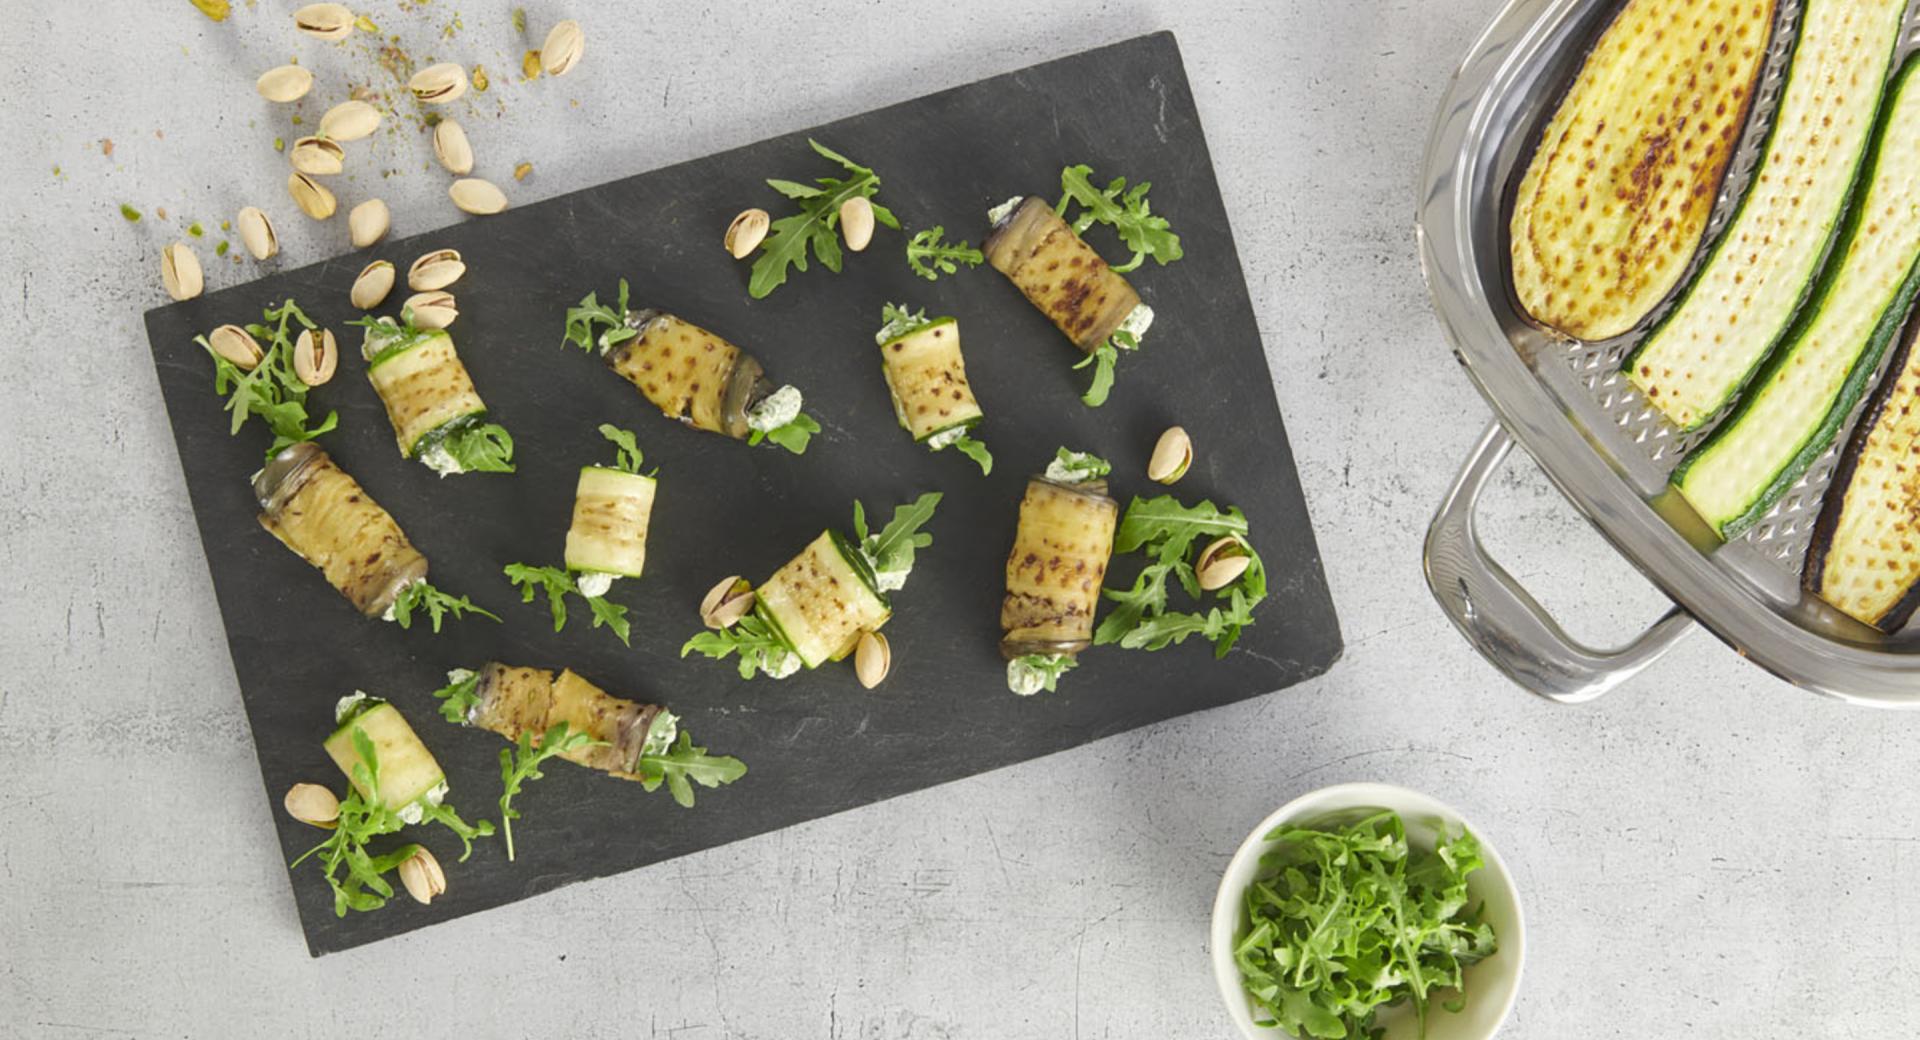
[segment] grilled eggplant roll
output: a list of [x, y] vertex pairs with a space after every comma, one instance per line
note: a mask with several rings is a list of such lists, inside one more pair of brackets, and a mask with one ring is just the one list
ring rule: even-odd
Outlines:
[[512, 439], [501, 426], [485, 422], [487, 410], [448, 333], [442, 330], [415, 330], [377, 323], [369, 326], [362, 352], [369, 362], [367, 375], [386, 408], [402, 457], [417, 459], [443, 476], [470, 471], [511, 472]]
[[1920, 384], [1920, 353], [1914, 349], [1920, 326], [1913, 326], [1844, 452], [1815, 527], [1802, 577], [1808, 590], [1844, 613], [1881, 631], [1892, 632], [1907, 624], [1920, 602], [1920, 500]]
[[1034, 195], [1012, 200], [990, 214], [992, 229], [982, 246], [989, 264], [1009, 278], [1034, 306], [1043, 312], [1083, 353], [1091, 354], [1123, 330], [1142, 337], [1153, 316], [1129, 283], [1089, 246], [1046, 200]]
[[624, 779], [638, 780], [641, 756], [664, 754], [678, 734], [678, 718], [658, 705], [641, 704], [613, 696], [569, 669], [556, 673], [536, 668], [512, 667], [495, 662], [481, 668], [466, 723], [492, 731], [515, 743], [525, 734], [537, 739], [558, 723], [567, 723], [570, 732], [587, 734], [596, 744], [561, 753], [568, 761]]
[[1104, 461], [1096, 468], [1064, 467], [1057, 461], [1047, 473], [1030, 479], [1021, 504], [1015, 540], [1006, 563], [1006, 594], [1001, 611], [1001, 652], [1009, 662], [1009, 686], [1019, 693], [1030, 694], [1040, 689], [1039, 674], [1050, 669], [1055, 675], [1092, 641], [1095, 617], [1112, 548], [1119, 512], [1118, 503], [1107, 494]]
[[1667, 418], [1686, 431], [1706, 425], [1754, 380], [1763, 361], [1782, 352], [1804, 301], [1810, 300], [1830, 247], [1829, 269], [1844, 254], [1843, 219], [1861, 184], [1906, 0], [1807, 0], [1780, 103], [1763, 152], [1738, 211], [1681, 300], [1623, 363], [1630, 379]]
[[[756, 443], [768, 437], [799, 453], [818, 426], [802, 413], [802, 394], [789, 384], [774, 389], [758, 360], [716, 334], [661, 310], [648, 309], [626, 313], [625, 325], [635, 333], [604, 350], [608, 366], [627, 380], [668, 417], [697, 428]], [[794, 446], [787, 438], [794, 431], [804, 431]]]
[[253, 489], [262, 510], [259, 518], [263, 527], [313, 566], [364, 615], [374, 618], [388, 611], [404, 588], [427, 577], [428, 560], [411, 545], [397, 522], [317, 445], [311, 441], [293, 444], [274, 457], [254, 478]]
[[1775, 0], [1628, 0], [1602, 35], [1541, 136], [1516, 192], [1510, 223], [1510, 249], [1514, 295], [1537, 324], [1579, 340], [1609, 339], [1633, 329], [1678, 284], [1703, 237], [1720, 185], [1742, 131], [1765, 55], [1775, 12]]
[[1867, 388], [1878, 363], [1906, 317], [1920, 284], [1920, 193], [1920, 95], [1913, 72], [1920, 62], [1910, 60], [1898, 74], [1876, 135], [1869, 166], [1836, 247], [1789, 339], [1782, 343], [1732, 415], [1681, 461], [1671, 479], [1688, 502], [1724, 538], [1733, 538], [1753, 525], [1827, 448]]
[[951, 317], [926, 318], [924, 311], [912, 313], [891, 304], [883, 312], [884, 325], [875, 338], [881, 349], [883, 370], [898, 422], [917, 441], [936, 451], [953, 446], [975, 460], [984, 474], [990, 473], [992, 460], [984, 444], [972, 439], [969, 431], [984, 418], [967, 378], [958, 321]]
[[364, 798], [373, 799], [375, 792], [366, 788], [354, 771], [361, 762], [352, 733], [356, 730], [364, 732], [373, 744], [378, 764], [378, 796], [384, 807], [411, 823], [419, 823], [425, 811], [440, 804], [449, 790], [445, 772], [399, 711], [384, 700], [357, 693], [342, 700], [336, 710], [336, 729], [324, 743], [325, 750]]

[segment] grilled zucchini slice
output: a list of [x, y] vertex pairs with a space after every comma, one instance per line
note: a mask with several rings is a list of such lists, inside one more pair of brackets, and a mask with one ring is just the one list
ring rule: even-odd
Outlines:
[[364, 731], [374, 746], [378, 768], [379, 799], [385, 808], [396, 812], [423, 800], [435, 803], [445, 790], [446, 776], [440, 765], [395, 706], [376, 698], [362, 697], [348, 705], [338, 721], [336, 730], [324, 741], [325, 750], [365, 799], [375, 794], [360, 783], [353, 768], [361, 762], [352, 734], [355, 729]]
[[647, 537], [656, 488], [655, 478], [608, 467], [583, 466], [578, 479], [572, 521], [566, 537], [564, 562], [567, 568], [577, 572], [599, 572], [634, 578], [640, 577], [645, 563]]
[[646, 398], [668, 416], [697, 428], [744, 440], [749, 434], [747, 410], [770, 392], [760, 363], [720, 336], [658, 309], [633, 312], [628, 322], [638, 333], [610, 348], [604, 358], [611, 368], [639, 389]]
[[947, 431], [971, 427], [984, 417], [967, 379], [958, 322], [953, 317], [941, 317], [885, 341], [881, 346], [885, 374], [899, 423], [919, 442]]
[[412, 546], [396, 520], [314, 442], [301, 442], [282, 450], [254, 479], [254, 491], [261, 506], [260, 523], [273, 536], [323, 573], [327, 581], [367, 617], [379, 616], [390, 607], [403, 588], [427, 576], [428, 560]]
[[1920, 121], [1920, 94], [1911, 75], [1920, 62], [1910, 61], [1900, 70], [1876, 134], [1865, 176], [1837, 243], [1835, 256], [1819, 279], [1805, 312], [1732, 415], [1684, 459], [1671, 478], [1688, 502], [1724, 538], [1734, 537], [1756, 522], [1831, 442], [1868, 385], [1877, 364], [1905, 318], [1920, 284]]
[[487, 410], [455, 348], [452, 338], [442, 330], [423, 334], [406, 346], [380, 353], [368, 367], [368, 377], [385, 406], [403, 457], [413, 458], [424, 447], [423, 440], [454, 421], [483, 416]]
[[1904, 0], [1808, 0], [1781, 101], [1762, 156], [1737, 212], [1683, 298], [1624, 363], [1631, 381], [1676, 425], [1691, 430], [1707, 424], [1754, 378], [1760, 365], [1795, 332], [1789, 325], [1810, 295], [1830, 247], [1836, 263], [1844, 250], [1843, 219], [1861, 181], [1905, 6]]
[[1114, 271], [1043, 198], [1030, 195], [996, 223], [982, 246], [989, 263], [1003, 274], [1083, 352], [1091, 354], [1108, 340], [1142, 302], [1125, 278]]
[[1119, 513], [1118, 503], [1106, 494], [1105, 482], [1064, 483], [1037, 476], [1029, 481], [1021, 504], [1016, 537], [1005, 568], [1006, 594], [1001, 611], [1002, 653], [1008, 660], [1028, 655], [1072, 655], [1090, 646], [1102, 585], [1110, 557]]
[[1678, 283], [1702, 240], [1721, 183], [1745, 122], [1774, 22], [1775, 0], [1629, 0], [1602, 34], [1539, 140], [1516, 192], [1509, 228], [1513, 287], [1519, 303], [1536, 323], [1577, 339], [1600, 341], [1634, 328]]
[[1914, 462], [1920, 455], [1920, 354], [1914, 349], [1920, 326], [1912, 327], [1843, 454], [1817, 521], [1802, 576], [1807, 589], [1837, 609], [1862, 622], [1890, 633], [1904, 626], [1920, 604], [1920, 466]]
[[878, 630], [891, 616], [890, 606], [878, 590], [874, 575], [856, 547], [837, 531], [824, 532], [757, 589], [757, 608], [809, 670], [849, 652], [863, 631]]

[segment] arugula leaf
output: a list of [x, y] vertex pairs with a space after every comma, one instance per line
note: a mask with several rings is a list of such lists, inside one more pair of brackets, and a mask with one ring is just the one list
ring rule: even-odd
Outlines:
[[688, 733], [682, 730], [674, 744], [664, 754], [640, 756], [636, 769], [645, 791], [653, 792], [665, 781], [675, 801], [683, 807], [691, 808], [695, 801], [692, 783], [713, 788], [736, 781], [747, 772], [747, 766], [738, 759], [728, 756], [708, 756], [705, 748], [692, 745]]
[[316, 426], [308, 427], [309, 415], [305, 403], [309, 389], [293, 368], [293, 336], [289, 334], [289, 323], [297, 321], [305, 330], [318, 328], [290, 298], [279, 307], [263, 310], [264, 324], [250, 324], [245, 329], [258, 340], [266, 340], [262, 360], [250, 371], [244, 371], [215, 352], [204, 334], [193, 340], [205, 350], [215, 365], [215, 392], [229, 397], [225, 407], [232, 415], [230, 434], [237, 434], [250, 417], [259, 416], [275, 436], [267, 451], [268, 459], [291, 444], [314, 439], [338, 426], [338, 413], [332, 411]]
[[[1143, 568], [1129, 589], [1103, 589], [1103, 596], [1117, 604], [1095, 629], [1094, 645], [1116, 644], [1128, 649], [1158, 650], [1198, 634], [1214, 644], [1216, 658], [1226, 655], [1244, 627], [1253, 623], [1253, 609], [1267, 597], [1267, 587], [1262, 560], [1247, 541], [1248, 523], [1237, 506], [1222, 512], [1208, 500], [1187, 507], [1168, 494], [1148, 500], [1133, 497], [1115, 532], [1115, 554], [1144, 550], [1154, 561]], [[1169, 612], [1167, 581], [1174, 578], [1192, 598], [1203, 596], [1189, 556], [1197, 542], [1225, 536], [1239, 540], [1250, 560], [1247, 570], [1232, 583], [1214, 593], [1227, 602], [1198, 613]]]
[[[837, 273], [841, 268], [841, 246], [835, 234], [841, 205], [850, 198], [875, 196], [881, 179], [869, 168], [860, 165], [810, 138], [808, 143], [816, 153], [842, 166], [850, 175], [844, 178], [818, 177], [816, 187], [785, 180], [768, 179], [768, 186], [800, 204], [800, 213], [774, 220], [751, 270], [749, 294], [756, 299], [765, 297], [787, 281], [789, 267], [807, 271], [809, 247], [824, 267]], [[890, 211], [875, 202], [872, 209], [877, 222], [898, 230], [899, 223]]]
[[983, 476], [990, 475], [993, 462], [991, 452], [985, 444], [975, 439], [969, 433], [962, 435], [950, 443], [951, 447], [975, 461], [980, 468]]
[[512, 435], [497, 423], [457, 422], [419, 448], [419, 453], [423, 454], [437, 446], [442, 449], [458, 463], [462, 472], [514, 472], [515, 468], [511, 461], [514, 447]]
[[[626, 316], [629, 311], [629, 288], [626, 279], [620, 279], [617, 306], [611, 307], [600, 304], [595, 293], [590, 293], [576, 305], [566, 311], [565, 341], [590, 352], [597, 349], [603, 353], [612, 346], [638, 335], [638, 331], [626, 325]], [[595, 330], [604, 325], [607, 330], [596, 337]]]
[[1147, 256], [1152, 256], [1160, 266], [1182, 259], [1183, 253], [1179, 237], [1171, 232], [1167, 219], [1152, 214], [1146, 195], [1152, 184], [1143, 181], [1127, 192], [1125, 177], [1114, 178], [1103, 191], [1091, 183], [1092, 169], [1086, 165], [1074, 165], [1064, 169], [1061, 177], [1062, 197], [1055, 211], [1065, 218], [1069, 203], [1076, 203], [1084, 209], [1071, 223], [1076, 233], [1084, 233], [1095, 221], [1113, 226], [1133, 256], [1127, 263], [1112, 267], [1116, 273], [1127, 273], [1137, 268]]
[[569, 732], [569, 723], [562, 721], [549, 728], [535, 745], [533, 733], [521, 732], [516, 748], [502, 749], [500, 753], [503, 793], [499, 801], [502, 829], [510, 863], [516, 857], [510, 822], [521, 817], [520, 813], [511, 807], [511, 802], [526, 781], [545, 778], [538, 767], [548, 759], [571, 751], [607, 743], [592, 739], [588, 734]]
[[764, 440], [769, 440], [796, 455], [804, 454], [813, 434], [820, 432], [821, 426], [802, 411], [786, 424], [766, 431], [752, 430], [748, 440], [749, 445], [757, 445]]
[[637, 443], [637, 436], [631, 431], [608, 424], [600, 424], [597, 429], [604, 437], [616, 446], [616, 461], [613, 467], [632, 474], [640, 474], [643, 461], [643, 454]]
[[1057, 449], [1055, 459], [1047, 468], [1047, 475], [1053, 478], [1084, 482], [1095, 480], [1108, 476], [1113, 468], [1107, 459], [1085, 452], [1073, 451], [1063, 446]]
[[514, 563], [503, 568], [504, 575], [521, 590], [523, 603], [532, 603], [539, 592], [545, 592], [556, 633], [564, 628], [568, 615], [565, 597], [570, 594], [578, 595], [587, 602], [592, 612], [594, 628], [606, 626], [625, 644], [630, 646], [630, 624], [627, 618], [628, 608], [608, 601], [604, 596], [586, 596], [580, 589], [574, 575], [564, 568]]
[[463, 843], [463, 851], [458, 861], [464, 862], [471, 855], [473, 838], [489, 836], [495, 832], [491, 822], [484, 819], [473, 825], [467, 824], [450, 805], [444, 802], [435, 804], [422, 801], [422, 822], [438, 822], [453, 830]]
[[454, 597], [422, 579], [407, 585], [396, 598], [392, 607], [393, 620], [403, 629], [410, 628], [413, 612], [423, 609], [428, 613], [433, 633], [440, 633], [444, 616], [450, 614], [456, 620], [462, 619], [466, 613], [475, 613], [497, 622], [501, 620], [498, 616], [472, 603], [468, 597]]
[[1280, 1027], [1295, 1037], [1379, 1037], [1378, 1010], [1401, 1001], [1411, 1001], [1423, 1036], [1433, 991], [1464, 988], [1464, 969], [1497, 951], [1498, 938], [1470, 902], [1467, 877], [1484, 865], [1476, 838], [1468, 831], [1452, 837], [1442, 831], [1432, 852], [1411, 846], [1402, 817], [1388, 810], [1351, 822], [1310, 828], [1284, 824], [1265, 836], [1274, 846], [1261, 857], [1260, 871], [1242, 896], [1241, 940], [1233, 951], [1243, 986], [1263, 1013], [1259, 1025]]
[[858, 547], [876, 574], [889, 573], [904, 574], [912, 569], [916, 549], [932, 545], [932, 534], [920, 532], [920, 528], [933, 518], [936, 508], [943, 496], [938, 491], [921, 494], [913, 503], [897, 506], [890, 522], [879, 532], [869, 536], [862, 502], [854, 502], [854, 522]]
[[449, 684], [433, 692], [433, 696], [441, 701], [440, 712], [447, 721], [462, 725], [467, 725], [472, 712], [479, 704], [477, 689], [479, 674], [467, 669], [457, 669], [448, 673]]
[[1076, 370], [1094, 366], [1094, 372], [1087, 391], [1080, 398], [1088, 407], [1100, 407], [1107, 401], [1115, 378], [1115, 372], [1121, 350], [1136, 351], [1139, 346], [1138, 336], [1124, 330], [1116, 332], [1085, 358], [1071, 367]]
[[793, 649], [760, 617], [749, 614], [731, 627], [716, 631], [704, 631], [694, 636], [681, 648], [680, 657], [684, 658], [696, 652], [715, 661], [738, 653], [738, 674], [745, 680], [762, 673], [777, 679], [789, 674], [798, 661]]
[[963, 263], [975, 268], [984, 261], [984, 254], [979, 250], [971, 248], [966, 240], [955, 245], [944, 241], [944, 227], [938, 225], [916, 233], [908, 242], [906, 248], [907, 262], [914, 273], [930, 281], [936, 281], [940, 273], [953, 274], [957, 272], [957, 264]]
[[1008, 675], [1009, 687], [1020, 693], [1032, 692], [1021, 687], [1018, 680], [1028, 677], [1037, 679], [1040, 689], [1055, 693], [1060, 676], [1078, 666], [1077, 656], [1068, 654], [1029, 654], [1008, 661]]
[[909, 310], [906, 304], [885, 303], [882, 309], [882, 326], [875, 336], [876, 343], [883, 346], [887, 343], [933, 323], [927, 316], [924, 308], [917, 311]]

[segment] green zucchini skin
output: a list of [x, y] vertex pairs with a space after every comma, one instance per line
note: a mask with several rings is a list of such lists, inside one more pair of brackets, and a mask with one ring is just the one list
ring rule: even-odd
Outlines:
[[[1773, 351], [1751, 384], [1759, 389], [1742, 397], [1735, 409], [1706, 440], [1688, 453], [1669, 479], [1722, 538], [1732, 540], [1751, 528], [1825, 451], [1867, 389], [1880, 359], [1901, 328], [1920, 288], [1920, 241], [1908, 243], [1910, 255], [1905, 274], [1854, 357], [1847, 375], [1818, 423], [1798, 444], [1765, 485], [1752, 491], [1743, 510], [1716, 522], [1688, 493], [1689, 481], [1716, 450], [1737, 434], [1767, 400], [1771, 381], [1795, 361], [1796, 353], [1820, 321], [1849, 266], [1850, 254], [1871, 204], [1887, 137], [1894, 132], [1897, 115], [1920, 121], [1920, 101], [1911, 113], [1904, 112], [1914, 70], [1920, 67], [1920, 58], [1909, 59], [1896, 74], [1881, 111], [1865, 165], [1868, 175], [1855, 185], [1840, 234], [1810, 296], [1781, 344]], [[1900, 155], [1894, 161], [1912, 162], [1917, 155]]]
[[[1792, 340], [1809, 303], [1819, 297], [1821, 280], [1846, 243], [1851, 210], [1871, 167], [1879, 129], [1894, 90], [1891, 77], [1886, 77], [1878, 92], [1867, 135], [1857, 151], [1840, 206], [1807, 275], [1796, 284], [1793, 302], [1764, 343], [1756, 345], [1750, 362], [1710, 403], [1697, 409], [1690, 405], [1670, 406], [1660, 399], [1654, 375], [1641, 367], [1655, 363], [1649, 355], [1665, 343], [1665, 336], [1681, 317], [1690, 313], [1690, 305], [1739, 235], [1762, 177], [1770, 173], [1781, 122], [1777, 117], [1768, 127], [1760, 154], [1762, 159], [1749, 176], [1747, 188], [1707, 257], [1673, 304], [1620, 365], [1632, 381], [1676, 426], [1689, 431], [1699, 429], [1721, 414], [1744, 390], [1761, 382], [1768, 372], [1768, 360]], [[1787, 91], [1793, 91], [1796, 71], [1806, 76], [1812, 72], [1795, 68], [1802, 55], [1808, 13], [1813, 3], [1844, 4], [1853, 0], [1812, 0], [1801, 16], [1801, 31], [1794, 35], [1789, 55]], [[1899, 43], [1899, 10], [1888, 24], [1883, 67], [1890, 67]]]

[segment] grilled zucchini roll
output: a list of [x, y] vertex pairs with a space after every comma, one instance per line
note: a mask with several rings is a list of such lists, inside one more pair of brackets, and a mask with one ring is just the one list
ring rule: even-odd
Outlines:
[[768, 439], [799, 455], [819, 425], [802, 411], [803, 397], [791, 384], [773, 388], [758, 360], [718, 335], [659, 309], [628, 310], [628, 284], [622, 279], [616, 307], [603, 306], [592, 293], [568, 311], [566, 340], [587, 350], [598, 349], [606, 363], [672, 420], [754, 444]]
[[[929, 492], [895, 510], [893, 519], [877, 533], [868, 533], [863, 507], [855, 503], [855, 537], [827, 530], [752, 592], [752, 613], [728, 622], [710, 622], [721, 630], [698, 634], [682, 647], [681, 656], [696, 652], [717, 660], [739, 653], [742, 678], [762, 673], [777, 679], [852, 654], [863, 633], [878, 631], [892, 616], [886, 593], [903, 587], [913, 566], [916, 550], [931, 544], [932, 536], [919, 530], [931, 518], [942, 495]], [[722, 585], [732, 590], [736, 583], [730, 578]]]
[[1601, 341], [1633, 329], [1678, 283], [1696, 253], [1751, 104], [1773, 26], [1775, 0], [1628, 0], [1602, 34], [1539, 140], [1517, 189], [1509, 226], [1514, 295], [1537, 324], [1577, 339]]
[[1734, 538], [1757, 522], [1827, 448], [1867, 388], [1882, 356], [1909, 312], [1920, 283], [1920, 191], [1920, 94], [1913, 73], [1920, 60], [1910, 60], [1899, 72], [1872, 148], [1872, 158], [1845, 226], [1806, 307], [1734, 413], [1681, 461], [1671, 478], [1687, 501], [1723, 538]]
[[992, 458], [985, 445], [971, 437], [970, 430], [985, 418], [967, 380], [958, 321], [951, 317], [927, 318], [924, 310], [910, 313], [902, 306], [888, 304], [883, 310], [883, 326], [875, 338], [881, 349], [883, 370], [899, 425], [934, 452], [951, 446], [975, 460], [985, 475], [991, 472]]
[[608, 626], [623, 643], [629, 643], [628, 608], [604, 599], [617, 578], [640, 578], [644, 565], [650, 516], [657, 486], [654, 475], [640, 473], [643, 457], [634, 433], [603, 423], [598, 430], [616, 446], [616, 460], [613, 466], [587, 466], [580, 470], [571, 525], [566, 536], [564, 569], [518, 563], [505, 566], [504, 574], [522, 588], [523, 602], [531, 602], [544, 589], [557, 632], [564, 627], [567, 617], [565, 597], [570, 594], [582, 595], [591, 609], [594, 627]]
[[[336, 709], [336, 728], [324, 743], [325, 750], [365, 799], [375, 799], [410, 823], [419, 823], [427, 809], [440, 804], [449, 790], [445, 772], [399, 711], [386, 701], [358, 692], [341, 700]], [[377, 792], [368, 788], [353, 768], [361, 762], [352, 733], [357, 729], [363, 731], [372, 741], [379, 767]]]
[[1111, 469], [1103, 459], [1063, 450], [1045, 473], [1030, 480], [1021, 504], [1017, 532], [1006, 566], [1006, 594], [1001, 611], [1001, 652], [1008, 661], [1008, 687], [1023, 696], [1051, 688], [1059, 673], [1073, 666], [1076, 654], [1091, 645], [1101, 590], [1112, 549], [1119, 511], [1118, 503], [1107, 495], [1105, 476]]
[[389, 611], [404, 588], [426, 579], [428, 560], [411, 545], [398, 523], [314, 442], [299, 442], [281, 451], [254, 477], [253, 490], [262, 509], [259, 520], [268, 532], [323, 573], [327, 580], [363, 614], [373, 618]]
[[1681, 299], [1623, 363], [1631, 381], [1676, 425], [1689, 431], [1706, 425], [1740, 393], [1764, 382], [1758, 371], [1768, 358], [1781, 353], [1805, 302], [1820, 290], [1815, 277], [1832, 268], [1845, 251], [1843, 218], [1861, 186], [1899, 32], [1905, 0], [1810, 0], [1805, 4], [1791, 65], [1767, 143], [1736, 214]]
[[989, 263], [1013, 282], [1083, 353], [1091, 354], [1119, 331], [1130, 331], [1143, 336], [1152, 314], [1125, 278], [1115, 272], [1042, 197], [1013, 198], [989, 215], [993, 227], [982, 246]]
[[1906, 625], [1920, 602], [1920, 473], [1912, 462], [1920, 453], [1920, 354], [1914, 349], [1919, 327], [1912, 328], [1842, 456], [1817, 520], [1802, 576], [1808, 590], [1847, 615], [1890, 633]]
[[512, 472], [512, 438], [502, 426], [484, 421], [488, 412], [447, 331], [401, 327], [385, 319], [368, 323], [362, 354], [368, 360], [368, 378], [384, 404], [403, 457], [417, 459], [443, 476], [471, 471]]

